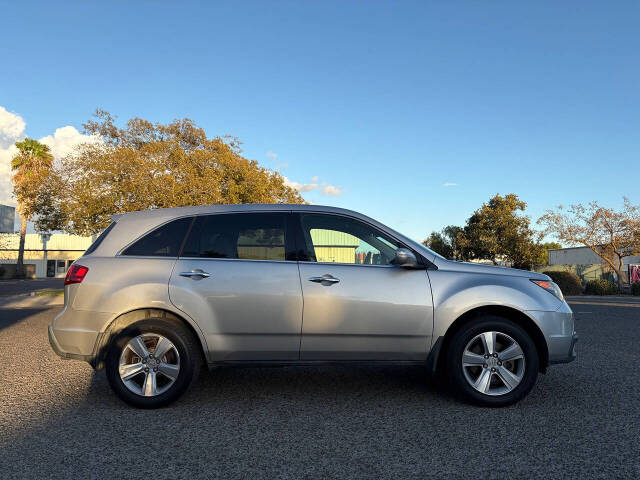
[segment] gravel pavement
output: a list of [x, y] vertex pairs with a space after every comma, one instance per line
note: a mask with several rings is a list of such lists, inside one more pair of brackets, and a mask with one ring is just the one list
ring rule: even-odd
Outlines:
[[505, 409], [480, 408], [461, 403], [442, 388], [428, 382], [420, 368], [388, 367], [255, 368], [203, 371], [197, 385], [179, 401], [168, 408], [147, 412], [126, 406], [111, 393], [103, 372], [94, 372], [86, 363], [60, 360], [49, 348], [45, 327], [60, 307], [0, 309], [0, 478], [24, 478], [310, 478], [634, 478], [640, 476], [640, 376], [636, 373], [640, 358], [640, 309], [624, 306], [574, 304], [580, 338], [577, 360], [569, 365], [552, 367], [523, 402]]

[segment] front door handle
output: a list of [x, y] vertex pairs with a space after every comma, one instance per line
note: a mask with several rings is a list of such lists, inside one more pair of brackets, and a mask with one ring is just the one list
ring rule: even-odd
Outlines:
[[336, 283], [340, 282], [340, 280], [328, 274], [326, 274], [322, 276], [317, 276], [311, 277], [307, 280], [317, 283], [321, 283], [327, 285], [335, 284]]
[[201, 270], [194, 270], [186, 272], [182, 272], [178, 275], [185, 277], [192, 278], [207, 278], [211, 276], [210, 274]]

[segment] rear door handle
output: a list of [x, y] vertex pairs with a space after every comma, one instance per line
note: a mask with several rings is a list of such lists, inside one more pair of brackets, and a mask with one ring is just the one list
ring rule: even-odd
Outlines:
[[308, 280], [316, 283], [333, 284], [340, 282], [340, 280], [328, 274], [326, 274], [322, 276], [318, 276], [310, 277]]
[[192, 278], [207, 278], [211, 276], [210, 274], [201, 270], [194, 270], [186, 272], [182, 272], [178, 275], [185, 277]]

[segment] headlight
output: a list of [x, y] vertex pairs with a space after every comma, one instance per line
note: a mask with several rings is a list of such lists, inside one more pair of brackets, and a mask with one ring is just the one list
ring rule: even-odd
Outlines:
[[564, 299], [561, 289], [558, 285], [551, 281], [531, 279], [531, 281], [553, 295], [560, 300], [563, 301]]

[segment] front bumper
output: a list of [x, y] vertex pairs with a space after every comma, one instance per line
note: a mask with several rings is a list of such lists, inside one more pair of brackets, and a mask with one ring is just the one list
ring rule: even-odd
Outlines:
[[529, 311], [527, 312], [536, 322], [540, 328], [545, 338], [548, 349], [548, 365], [572, 362], [576, 357], [576, 344], [578, 340], [578, 336], [575, 330], [575, 324], [573, 312], [564, 301], [557, 311]]
[[565, 357], [555, 358], [548, 363], [552, 364], [556, 364], [569, 363], [575, 360], [577, 355], [576, 352], [576, 344], [579, 338], [575, 331], [573, 334], [568, 356]]

